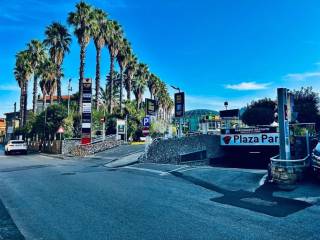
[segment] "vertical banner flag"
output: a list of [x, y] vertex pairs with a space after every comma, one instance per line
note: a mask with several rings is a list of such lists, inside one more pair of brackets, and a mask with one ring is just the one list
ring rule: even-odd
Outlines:
[[180, 93], [175, 93], [174, 97], [175, 103], [175, 117], [179, 118], [184, 116], [185, 110], [185, 97], [184, 92], [178, 92]]
[[156, 105], [156, 101], [155, 100], [146, 98], [145, 100], [146, 104], [146, 115], [153, 116], [155, 116], [157, 107]]
[[82, 85], [83, 83], [82, 112], [82, 123], [81, 140], [81, 144], [86, 144], [91, 143], [91, 121], [92, 101], [92, 80], [89, 78], [84, 78]]

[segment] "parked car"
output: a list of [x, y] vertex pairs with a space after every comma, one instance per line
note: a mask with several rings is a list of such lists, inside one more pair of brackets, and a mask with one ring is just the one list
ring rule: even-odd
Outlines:
[[14, 152], [18, 152], [23, 154], [27, 154], [27, 144], [22, 140], [10, 140], [5, 146], [5, 153], [6, 155], [10, 154]]
[[320, 143], [318, 143], [314, 149], [312, 153], [312, 165], [313, 171], [319, 174], [320, 174]]

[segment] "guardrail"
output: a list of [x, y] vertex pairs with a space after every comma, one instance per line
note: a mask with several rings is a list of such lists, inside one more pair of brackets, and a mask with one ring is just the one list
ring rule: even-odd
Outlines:
[[298, 168], [302, 168], [307, 167], [310, 165], [309, 156], [308, 154], [305, 158], [301, 159], [288, 160], [286, 159], [279, 159], [279, 155], [278, 155], [271, 158], [270, 157], [271, 163], [271, 165], [275, 167], [285, 167]]

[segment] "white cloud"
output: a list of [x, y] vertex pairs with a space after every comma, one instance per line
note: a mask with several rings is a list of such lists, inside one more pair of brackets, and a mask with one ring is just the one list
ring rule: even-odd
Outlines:
[[313, 79], [320, 79], [320, 71], [314, 71], [316, 72], [312, 72], [296, 73], [292, 73], [288, 74], [284, 77], [286, 80], [303, 81]]
[[230, 89], [241, 91], [252, 90], [257, 90], [266, 89], [272, 83], [266, 83], [248, 82], [242, 82], [238, 84], [229, 84], [225, 86], [225, 88]]
[[16, 91], [20, 90], [19, 86], [17, 85], [19, 84], [15, 84], [11, 85], [0, 85], [0, 91]]

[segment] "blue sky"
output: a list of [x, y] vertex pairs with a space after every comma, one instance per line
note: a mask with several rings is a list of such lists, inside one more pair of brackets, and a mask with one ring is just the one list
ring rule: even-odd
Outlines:
[[[169, 85], [176, 85], [186, 92], [187, 109], [206, 108], [218, 110], [222, 108], [225, 100], [230, 101], [230, 107], [240, 107], [253, 100], [264, 97], [275, 97], [277, 87], [299, 88], [303, 86], [313, 86], [316, 91], [320, 90], [320, 1], [312, 0], [193, 0], [88, 0], [87, 2], [108, 12], [110, 18], [119, 21], [140, 60], [148, 64], [150, 69]], [[44, 28], [54, 20], [65, 24], [68, 12], [73, 11], [76, 1], [70, 0], [0, 0], [0, 117], [4, 113], [12, 110], [14, 101], [19, 102], [19, 90], [14, 78], [13, 71], [16, 52], [24, 49], [26, 44], [32, 39], [43, 39]], [[70, 54], [66, 56], [63, 68], [66, 78], [63, 82], [65, 94], [67, 78], [72, 78], [75, 85], [77, 81], [79, 62], [79, 48], [74, 38]], [[87, 49], [86, 68], [86, 77], [95, 77], [95, 49], [92, 41]], [[109, 70], [108, 53], [104, 48], [102, 55], [102, 71], [103, 79]], [[31, 106], [31, 93], [28, 101]]]

